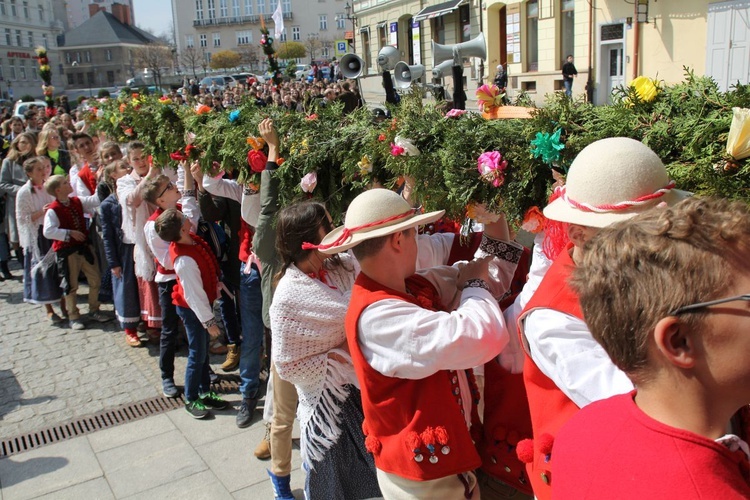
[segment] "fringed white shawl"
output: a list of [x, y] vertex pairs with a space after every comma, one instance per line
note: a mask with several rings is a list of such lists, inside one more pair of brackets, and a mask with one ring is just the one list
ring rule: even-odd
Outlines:
[[38, 239], [39, 231], [39, 227], [43, 225], [44, 219], [43, 215], [34, 222], [31, 217], [32, 213], [39, 211], [46, 205], [54, 201], [54, 197], [50, 195], [42, 189], [38, 190], [34, 188], [30, 180], [19, 189], [16, 198], [16, 215], [19, 233], [19, 242], [22, 248], [26, 251], [31, 251], [32, 260], [35, 264], [35, 267], [41, 265], [45, 268], [55, 262], [55, 258], [54, 251], [50, 250], [51, 258], [45, 259], [45, 255], [41, 255]]
[[134, 267], [136, 276], [148, 281], [153, 281], [156, 271], [154, 257], [148, 247], [143, 229], [152, 212], [151, 207], [144, 199], [137, 208], [128, 204], [127, 199], [130, 194], [135, 191], [142, 178], [134, 172], [117, 180], [117, 196], [123, 211], [122, 223], [123, 239], [124, 243], [134, 243]]
[[[344, 322], [350, 295], [359, 267], [354, 258], [346, 254], [341, 254], [342, 265], [328, 270], [327, 278], [331, 286], [309, 276], [292, 265], [286, 272], [276, 289], [270, 311], [272, 335], [272, 358], [280, 377], [294, 384], [299, 395], [298, 417], [301, 429], [301, 458], [311, 467], [311, 460], [321, 461], [327, 452], [338, 440], [341, 434], [340, 406], [350, 394], [345, 385], [350, 384], [358, 386], [351, 359], [347, 352], [337, 348], [346, 342]], [[345, 362], [329, 357], [329, 353], [338, 354]], [[321, 432], [312, 432], [315, 426]]]

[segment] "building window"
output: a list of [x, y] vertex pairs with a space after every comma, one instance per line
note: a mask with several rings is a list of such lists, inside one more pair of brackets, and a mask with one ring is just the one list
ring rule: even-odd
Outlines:
[[206, 53], [205, 54], [206, 62], [210, 64], [211, 60], [212, 53], [208, 52]]
[[75, 55], [76, 61], [76, 62], [80, 63], [81, 61], [81, 54], [80, 52], [76, 52], [76, 57]]
[[186, 44], [185, 42], [187, 48], [191, 48], [194, 47], [194, 35], [186, 35], [185, 40]]
[[300, 27], [298, 26], [293, 26], [292, 29], [292, 36], [293, 36], [292, 40], [295, 41], [299, 41], [300, 39]]
[[0, 0], [0, 15], [4, 15], [3, 16], [7, 15], [5, 0]]
[[286, 42], [287, 40], [286, 28], [285, 27], [279, 39], [279, 42]]
[[527, 16], [526, 21], [526, 57], [527, 71], [538, 71], [538, 23], [539, 9], [538, 0], [528, 0], [526, 7], [526, 12]]
[[15, 17], [16, 15], [17, 17], [17, 11], [16, 0], [10, 0], [10, 6], [11, 16]]
[[518, 3], [507, 7], [506, 18], [506, 43], [507, 63], [521, 63], [521, 41], [520, 37], [521, 33], [520, 26], [520, 8]]
[[7, 28], [5, 29], [5, 33], [6, 45], [8, 46], [12, 46], [12, 41], [11, 30]]
[[109, 85], [113, 85], [115, 82], [115, 76], [114, 71], [107, 71], [107, 81]]
[[561, 5], [561, 42], [560, 46], [562, 52], [560, 56], [560, 61], [562, 62], [570, 55], [574, 55], [574, 16], [575, 0], [562, 0]]
[[75, 83], [75, 75], [71, 73], [68, 73], [67, 76], [68, 85], [74, 85]]
[[215, 32], [211, 35], [213, 35], [213, 46], [216, 47], [220, 47], [221, 45], [221, 41], [220, 34], [219, 32]]
[[14, 59], [9, 59], [9, 79], [12, 80], [16, 80], [16, 76], [15, 61]]
[[220, 17], [225, 18], [223, 17], [228, 17], [228, 0], [220, 0]]
[[24, 60], [20, 60], [19, 65], [19, 79], [22, 80], [26, 80], [27, 78], [26, 69]]
[[84, 83], [84, 77], [83, 73], [78, 73], [76, 76], [78, 85], [83, 85]]
[[87, 84], [91, 86], [95, 85], [94, 72], [87, 72], [86, 74]]
[[21, 30], [16, 30], [16, 45], [20, 47], [23, 46], [22, 41], [22, 34]]
[[42, 35], [43, 45], [45, 49], [48, 49], [48, 41], [47, 34], [45, 33], [43, 34]]
[[91, 61], [91, 55], [90, 51], [87, 50], [85, 53], [85, 61], [88, 63], [92, 62]]
[[203, 47], [207, 47], [207, 35], [205, 34], [200, 34], [199, 37], [200, 47], [205, 48]]
[[198, 20], [202, 20], [204, 19], [203, 6], [203, 0], [196, 0], [195, 5], [196, 3], [196, 19]]
[[324, 31], [328, 29], [327, 24], [327, 16], [326, 14], [323, 14], [319, 15], [319, 30]]
[[346, 18], [344, 13], [339, 13], [337, 14], [336, 15], [336, 28], [340, 30], [345, 29]]
[[32, 31], [28, 31], [27, 33], [28, 39], [28, 46], [30, 47], [34, 47], [34, 36]]
[[23, 9], [24, 17], [28, 19], [29, 18], [30, 18], [28, 3], [28, 1], [23, 1]]
[[112, 59], [112, 53], [110, 49], [106, 49], [105, 56], [107, 61], [111, 61]]
[[470, 9], [470, 5], [464, 5], [459, 8], [459, 29], [461, 30], [458, 37], [461, 43], [462, 42], [470, 40], [471, 36]]
[[[436, 43], [445, 44], [445, 23], [443, 15], [432, 19], [432, 25], [433, 41]], [[383, 46], [387, 45], [386, 36], [386, 28], [388, 27], [384, 25], [382, 29], [383, 30], [382, 41]]]
[[32, 67], [30, 70], [32, 76], [32, 80], [34, 81], [38, 81], [39, 78], [38, 73], [35, 68]]
[[265, 0], [257, 0], [256, 2], [257, 8], [257, 12], [259, 15], [263, 15], [266, 13], [265, 10]]
[[291, 6], [291, 0], [282, 0], [282, 12], [285, 13], [290, 13], [292, 9]]
[[38, 7], [38, 13], [40, 22], [41, 21], [45, 21], [45, 16], [44, 5], [40, 4]]
[[241, 17], [240, 0], [232, 0], [233, 2], [233, 16], [236, 17]]
[[324, 45], [321, 52], [321, 56], [326, 59], [330, 57], [330, 50], [328, 45], [326, 44], [324, 44]]
[[251, 30], [245, 30], [241, 31], [236, 31], [236, 35], [237, 45], [246, 45], [252, 43], [253, 39]]
[[253, 0], [245, 0], [245, 15], [249, 15], [247, 16], [253, 15]]
[[207, 0], [208, 19], [213, 19], [216, 17], [215, 6], [215, 0]]
[[71, 54], [72, 53], [66, 52], [65, 55], [66, 62], [67, 64], [71, 64], [72, 61]]

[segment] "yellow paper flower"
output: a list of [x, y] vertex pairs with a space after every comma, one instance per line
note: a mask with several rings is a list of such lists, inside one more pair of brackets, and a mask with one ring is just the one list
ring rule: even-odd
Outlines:
[[630, 85], [635, 91], [641, 101], [646, 102], [653, 102], [659, 93], [659, 87], [657, 81], [645, 76], [639, 76], [630, 83]]
[[357, 164], [360, 170], [360, 176], [364, 176], [367, 174], [372, 172], [373, 167], [370, 159], [368, 155], [364, 155], [361, 160]]

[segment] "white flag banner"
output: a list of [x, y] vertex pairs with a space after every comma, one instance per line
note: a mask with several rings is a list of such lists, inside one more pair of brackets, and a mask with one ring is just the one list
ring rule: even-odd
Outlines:
[[276, 39], [279, 39], [283, 33], [284, 29], [283, 18], [282, 5], [281, 0], [278, 0], [278, 5], [272, 16], [272, 18], [275, 24], [274, 35]]

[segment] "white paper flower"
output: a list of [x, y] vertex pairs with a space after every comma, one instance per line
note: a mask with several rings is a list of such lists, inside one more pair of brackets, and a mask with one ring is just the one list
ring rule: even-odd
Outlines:
[[300, 185], [303, 192], [307, 193], [311, 193], [315, 188], [317, 184], [317, 175], [315, 171], [314, 171], [305, 175], [301, 180]]
[[411, 156], [419, 156], [421, 153], [419, 149], [415, 146], [411, 140], [398, 136], [396, 136], [394, 142], [398, 146], [404, 149], [404, 155]]

